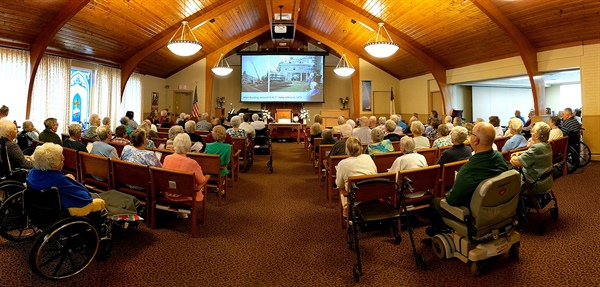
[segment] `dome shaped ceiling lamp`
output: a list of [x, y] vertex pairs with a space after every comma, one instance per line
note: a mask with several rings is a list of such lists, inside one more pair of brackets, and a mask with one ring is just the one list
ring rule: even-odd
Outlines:
[[[371, 36], [369, 40], [364, 46], [365, 50], [371, 55], [378, 58], [383, 58], [388, 57], [395, 53], [399, 48], [397, 44], [393, 42], [383, 23], [379, 23], [374, 42], [370, 42], [373, 37]], [[382, 34], [381, 30], [383, 30], [387, 36], [388, 41], [385, 40]]]
[[[170, 51], [177, 55], [182, 56], [190, 56], [196, 54], [202, 47], [201, 43], [197, 39], [192, 31], [189, 27], [187, 21], [182, 21], [182, 24], [168, 42], [167, 46]], [[186, 29], [187, 28], [188, 33], [192, 35], [193, 39], [185, 39]], [[181, 33], [179, 39], [174, 39], [178, 34], [181, 29]]]
[[347, 59], [346, 55], [344, 54], [343, 54], [338, 63], [335, 69], [333, 70], [337, 75], [345, 77], [345, 76], [349, 76], [354, 73], [355, 69], [352, 65]]
[[230, 74], [233, 70], [229, 65], [225, 58], [223, 53], [222, 52], [219, 59], [217, 62], [212, 69], [211, 69], [213, 73], [219, 76], [225, 76]]

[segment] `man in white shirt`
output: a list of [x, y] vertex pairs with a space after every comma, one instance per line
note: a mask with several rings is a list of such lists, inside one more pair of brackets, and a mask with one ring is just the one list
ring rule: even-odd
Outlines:
[[263, 121], [259, 121], [259, 117], [256, 113], [252, 115], [252, 120], [254, 120], [250, 123], [252, 127], [256, 130], [261, 130], [265, 128], [265, 124]]
[[394, 121], [396, 124], [396, 128], [393, 133], [400, 135], [403, 135], [403, 129], [400, 124], [401, 122], [401, 117], [395, 114], [394, 114], [390, 116], [390, 120]]
[[359, 128], [355, 129], [353, 132], [353, 137], [354, 137], [358, 138], [363, 145], [372, 143], [371, 135], [371, 131], [369, 127], [369, 119], [364, 116], [360, 118]]
[[247, 133], [245, 134], [252, 134], [252, 137], [255, 138], [256, 136], [256, 132], [254, 128], [251, 124], [248, 123], [249, 119], [249, 115], [245, 114], [240, 114], [240, 118], [242, 119], [242, 123], [240, 124], [239, 128], [242, 129]]
[[335, 133], [340, 133], [341, 126], [344, 124], [345, 124], [345, 118], [343, 116], [339, 116], [338, 119], [338, 125], [332, 127], [332, 132]]

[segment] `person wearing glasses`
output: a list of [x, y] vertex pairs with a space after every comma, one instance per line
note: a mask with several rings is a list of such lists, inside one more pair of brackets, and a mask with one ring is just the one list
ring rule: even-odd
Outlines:
[[60, 137], [56, 134], [58, 127], [59, 126], [56, 118], [47, 118], [44, 122], [45, 130], [41, 132], [39, 136], [39, 140], [43, 142], [51, 142], [62, 146], [62, 142]]
[[[508, 166], [502, 155], [498, 151], [491, 149], [496, 135], [493, 125], [481, 122], [476, 124], [470, 137], [470, 145], [474, 152], [467, 163], [463, 165], [456, 176], [455, 182], [452, 188], [445, 196], [447, 203], [452, 206], [462, 206], [469, 207], [472, 195], [481, 181], [498, 175], [508, 170]], [[430, 204], [431, 214], [431, 226], [426, 229], [426, 234], [431, 237], [448, 230], [448, 226], [444, 222], [442, 218], [455, 218], [452, 214], [440, 207], [441, 197], [435, 197]]]

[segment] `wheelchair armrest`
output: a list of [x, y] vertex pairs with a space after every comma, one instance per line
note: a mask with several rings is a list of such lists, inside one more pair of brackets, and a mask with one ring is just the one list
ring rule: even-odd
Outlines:
[[470, 215], [470, 209], [464, 206], [452, 206], [447, 203], [445, 198], [441, 200], [440, 204], [441, 208], [442, 208], [450, 213], [462, 221], [465, 221], [465, 218]]

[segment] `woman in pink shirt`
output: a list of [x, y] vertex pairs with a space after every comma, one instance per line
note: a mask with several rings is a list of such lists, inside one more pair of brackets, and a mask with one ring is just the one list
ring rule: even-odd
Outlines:
[[[166, 157], [162, 166], [163, 168], [181, 171], [192, 171], [194, 172], [196, 187], [197, 189], [206, 180], [201, 168], [199, 164], [194, 160], [187, 157], [186, 153], [191, 151], [191, 141], [189, 135], [183, 133], [176, 136], [173, 143], [175, 153]], [[203, 201], [203, 193], [198, 191], [197, 196], [197, 201]]]

